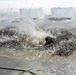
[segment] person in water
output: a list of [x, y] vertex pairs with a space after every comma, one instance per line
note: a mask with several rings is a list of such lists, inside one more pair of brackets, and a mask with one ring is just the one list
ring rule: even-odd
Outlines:
[[55, 39], [49, 36], [46, 36], [45, 41], [44, 47], [45, 46], [49, 47], [55, 45]]

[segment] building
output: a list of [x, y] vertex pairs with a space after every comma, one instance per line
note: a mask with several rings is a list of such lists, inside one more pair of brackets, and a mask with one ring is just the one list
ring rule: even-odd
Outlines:
[[51, 8], [51, 13], [53, 18], [59, 18], [66, 19], [70, 19], [75, 18], [75, 8], [69, 7], [67, 8]]
[[42, 8], [32, 8], [30, 9], [20, 9], [20, 13], [21, 17], [27, 18], [36, 19], [43, 18], [44, 17]]

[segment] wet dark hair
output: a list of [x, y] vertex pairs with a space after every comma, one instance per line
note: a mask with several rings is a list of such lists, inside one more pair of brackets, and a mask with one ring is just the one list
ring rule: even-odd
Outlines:
[[45, 41], [45, 47], [47, 45], [54, 44], [55, 43], [55, 39], [49, 36], [46, 36]]

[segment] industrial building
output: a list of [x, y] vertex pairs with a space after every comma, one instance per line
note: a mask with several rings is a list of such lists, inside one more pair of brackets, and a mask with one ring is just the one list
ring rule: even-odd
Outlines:
[[51, 17], [55, 19], [71, 19], [75, 18], [75, 8], [71, 7], [67, 7], [69, 8], [51, 8], [51, 14], [52, 16]]
[[30, 9], [20, 9], [20, 13], [21, 17], [25, 18], [38, 19], [43, 18], [44, 17], [42, 8], [32, 8]]

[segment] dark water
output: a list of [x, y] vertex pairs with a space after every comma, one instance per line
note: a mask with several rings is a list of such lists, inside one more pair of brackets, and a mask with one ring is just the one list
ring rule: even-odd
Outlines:
[[[57, 52], [57, 55], [63, 56], [72, 54], [73, 52], [74, 50], [75, 52], [76, 46], [75, 48], [76, 42], [76, 30], [75, 26], [76, 28], [75, 20], [58, 21], [42, 20], [38, 20], [22, 19], [12, 19], [14, 20], [9, 19], [11, 20], [6, 20], [0, 21], [0, 26], [2, 27], [6, 27], [2, 29], [1, 28], [0, 35], [0, 47], [9, 48], [20, 50], [20, 49], [24, 50], [22, 49], [29, 50], [34, 50], [45, 51], [45, 53], [47, 52], [51, 54], [52, 53]], [[43, 46], [45, 42], [45, 37], [48, 36], [49, 36], [56, 39], [57, 42], [55, 46], [51, 46], [48, 48], [47, 48]], [[63, 51], [60, 50], [62, 49]]]

